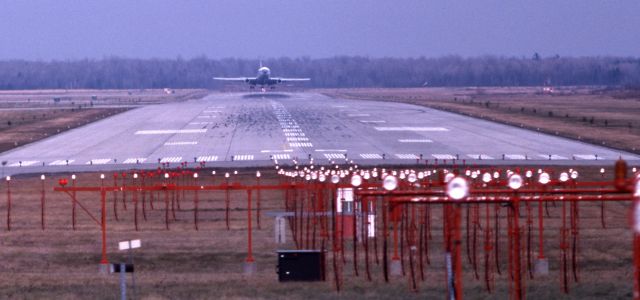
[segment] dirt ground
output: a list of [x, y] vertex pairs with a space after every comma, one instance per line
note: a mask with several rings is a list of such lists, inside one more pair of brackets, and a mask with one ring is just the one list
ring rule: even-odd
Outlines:
[[176, 101], [182, 101], [202, 97], [210, 92], [203, 90], [78, 90], [29, 90], [27, 91], [0, 91], [0, 152], [4, 151], [54, 135], [61, 132], [99, 120], [141, 105], [155, 104]]
[[[134, 194], [127, 194], [125, 211], [121, 193], [117, 193], [119, 220], [115, 220], [113, 209], [114, 193], [108, 193], [107, 223], [109, 227], [107, 236], [108, 254], [111, 262], [123, 262], [127, 257], [117, 250], [117, 242], [130, 239], [142, 239], [142, 247], [135, 251], [136, 296], [140, 299], [336, 299], [394, 299], [443, 298], [446, 294], [444, 257], [442, 239], [442, 215], [439, 205], [433, 208], [433, 239], [429, 242], [431, 265], [425, 267], [425, 281], [419, 280], [417, 293], [409, 289], [409, 276], [391, 278], [390, 284], [383, 281], [382, 264], [376, 265], [371, 257], [373, 282], [364, 279], [362, 246], [359, 254], [360, 276], [354, 276], [350, 242], [346, 243], [346, 265], [339, 264], [344, 272], [343, 290], [337, 293], [332, 280], [312, 283], [279, 283], [276, 274], [276, 249], [295, 249], [289, 230], [286, 244], [280, 246], [274, 242], [273, 218], [263, 212], [284, 210], [283, 192], [277, 191], [263, 191], [261, 199], [262, 215], [260, 229], [253, 230], [254, 254], [259, 272], [251, 277], [242, 274], [242, 264], [247, 256], [246, 193], [236, 191], [231, 194], [231, 230], [226, 229], [224, 217], [224, 192], [199, 192], [199, 231], [193, 229], [193, 194], [180, 195], [180, 207], [170, 225], [170, 230], [165, 229], [163, 195], [145, 196], [147, 213], [145, 222], [141, 212], [141, 195], [137, 194], [140, 231], [134, 229]], [[38, 175], [26, 175], [11, 179], [11, 231], [6, 228], [7, 188], [3, 181], [0, 190], [0, 298], [15, 299], [57, 298], [62, 299], [112, 299], [118, 297], [118, 276], [113, 274], [103, 276], [97, 272], [100, 259], [100, 231], [96, 223], [78, 206], [76, 231], [71, 228], [71, 199], [68, 195], [51, 191], [61, 177], [69, 179], [70, 174], [48, 175], [45, 181], [46, 200], [45, 231], [41, 227], [41, 181]], [[632, 237], [628, 221], [629, 203], [611, 203], [606, 205], [606, 229], [601, 228], [599, 203], [580, 205], [580, 224], [579, 283], [571, 283], [569, 296], [562, 293], [559, 268], [560, 218], [561, 206], [549, 206], [550, 217], [545, 218], [545, 249], [550, 265], [550, 275], [526, 280], [526, 295], [532, 299], [603, 299], [630, 298], [632, 289]], [[475, 279], [463, 250], [464, 274], [464, 297], [472, 299], [508, 298], [508, 285], [505, 220], [501, 230], [501, 259], [502, 275], [495, 276], [496, 290], [490, 294], [484, 290], [484, 281]], [[78, 201], [94, 215], [99, 216], [99, 198], [97, 194], [78, 193]], [[100, 185], [99, 173], [78, 174], [77, 186]], [[599, 168], [578, 168], [583, 180], [600, 179]], [[241, 171], [231, 182], [254, 183], [254, 171]], [[273, 172], [264, 170], [261, 184], [273, 184], [280, 181]], [[202, 175], [199, 184], [219, 183], [220, 179]], [[532, 233], [535, 238], [532, 247], [537, 250], [537, 231], [534, 225]], [[607, 168], [603, 179], [610, 180], [611, 168]], [[327, 270], [330, 279], [333, 272], [330, 262]], [[105, 183], [113, 183], [109, 175]], [[483, 253], [483, 246], [478, 246], [479, 253]], [[208, 169], [200, 174], [211, 174]], [[524, 216], [520, 223], [527, 224]]]
[[640, 91], [598, 87], [557, 87], [549, 92], [544, 92], [542, 87], [462, 87], [458, 88], [371, 89], [349, 89], [317, 90], [327, 95], [351, 99], [367, 99], [383, 101], [394, 101], [415, 104], [462, 114], [562, 136], [574, 139], [625, 150], [640, 154]]

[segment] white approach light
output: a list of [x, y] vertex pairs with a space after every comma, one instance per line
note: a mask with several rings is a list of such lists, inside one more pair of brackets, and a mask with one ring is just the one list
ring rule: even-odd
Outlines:
[[359, 175], [356, 174], [351, 177], [351, 185], [355, 187], [357, 187], [361, 185], [362, 183], [362, 177]]
[[463, 199], [468, 196], [469, 190], [468, 183], [464, 178], [460, 177], [454, 177], [447, 185], [447, 194], [451, 199], [455, 200], [459, 200]]
[[497, 172], [494, 172], [493, 176], [496, 180], [497, 179], [500, 177], [500, 173], [496, 171]]
[[320, 182], [324, 182], [326, 181], [326, 177], [325, 175], [321, 173], [318, 177], [318, 179]]
[[196, 179], [197, 179], [199, 175], [197, 174], [199, 173], [193, 173], [193, 178]]
[[261, 175], [260, 171], [257, 171], [256, 173], [256, 177], [259, 178], [261, 177]]
[[551, 179], [549, 174], [545, 172], [544, 172], [539, 175], [538, 183], [545, 185], [549, 183]]
[[165, 179], [168, 179], [169, 177], [169, 173], [165, 173], [164, 176]]
[[570, 173], [572, 174], [570, 175], [572, 179], [575, 179], [573, 180], [577, 179], [579, 174], [578, 173], [576, 170], [574, 170]]
[[444, 178], [444, 182], [447, 183], [451, 181], [453, 178], [454, 180], [455, 175], [452, 173], [447, 173]]
[[569, 180], [569, 176], [568, 173], [564, 172], [563, 171], [560, 175], [559, 179], [561, 182], [565, 182]]
[[339, 183], [340, 179], [340, 176], [339, 176], [335, 174], [331, 176], [331, 181], [334, 185], [335, 184]]
[[72, 174], [71, 178], [72, 180], [76, 180], [76, 175], [74, 174]]
[[516, 190], [523, 186], [523, 181], [522, 177], [518, 174], [512, 174], [509, 178], [508, 185], [511, 189]]
[[138, 173], [134, 173], [133, 176], [134, 179], [137, 179], [138, 177]]
[[395, 176], [391, 175], [387, 175], [383, 180], [383, 188], [388, 191], [392, 191], [396, 189], [398, 185], [398, 180]]
[[417, 181], [417, 175], [414, 173], [412, 173], [408, 175], [407, 180], [411, 183], [413, 183]]
[[304, 179], [308, 181], [311, 180], [311, 175], [310, 174], [306, 174], [304, 178], [306, 178]]
[[366, 180], [370, 179], [370, 175], [369, 172], [365, 172], [363, 175], [363, 178]]
[[490, 173], [487, 172], [482, 175], [482, 181], [485, 183], [489, 183], [492, 179], [492, 177]]
[[40, 180], [45, 180], [45, 176], [43, 173], [40, 178], [42, 179]]
[[526, 178], [531, 178], [533, 176], [533, 172], [531, 170], [527, 170], [525, 174]]
[[105, 175], [104, 174], [100, 174], [100, 179], [104, 179], [105, 177]]

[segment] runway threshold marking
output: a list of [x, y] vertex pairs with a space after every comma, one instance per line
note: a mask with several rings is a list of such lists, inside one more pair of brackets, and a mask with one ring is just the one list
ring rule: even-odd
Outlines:
[[174, 156], [172, 157], [165, 157], [161, 158], [160, 163], [174, 163], [183, 161], [181, 156]]
[[343, 153], [324, 153], [325, 158], [330, 159], [343, 159], [345, 158], [345, 154]]
[[364, 154], [360, 154], [361, 158], [366, 159], [382, 159], [382, 156], [380, 154], [372, 153], [366, 153]]
[[180, 129], [176, 130], [140, 130], [135, 132], [136, 135], [150, 135], [169, 134], [185, 134], [202, 133], [206, 133], [208, 129]]
[[104, 158], [100, 159], [93, 159], [86, 162], [85, 164], [90, 165], [101, 165], [109, 163], [109, 162], [113, 160], [109, 158]]
[[585, 160], [600, 160], [607, 159], [603, 156], [597, 155], [597, 156], [593, 154], [574, 154], [573, 156], [578, 159]]
[[121, 163], [126, 164], [134, 164], [143, 163], [148, 159], [146, 158], [128, 158]]
[[449, 154], [432, 154], [432, 156], [438, 159], [446, 160], [450, 160], [458, 158], [457, 157], [453, 155]]
[[491, 160], [495, 158], [486, 154], [467, 154], [467, 156], [473, 159], [481, 160], [485, 159], [487, 160]]
[[288, 146], [292, 147], [301, 148], [301, 147], [308, 148], [313, 147], [313, 144], [308, 142], [292, 142], [288, 144], [290, 145]]
[[286, 160], [291, 159], [290, 155], [285, 153], [281, 153], [279, 154], [273, 154], [272, 157], [273, 159], [280, 160]]
[[197, 157], [197, 162], [213, 162], [218, 160], [218, 156], [212, 155], [208, 155], [210, 156], [201, 156]]
[[68, 164], [66, 163], [70, 164], [74, 162], [75, 160], [56, 160], [48, 164], [51, 166], [66, 165]]
[[234, 161], [241, 161], [254, 160], [254, 155], [234, 155], [233, 158]]
[[380, 131], [405, 131], [432, 132], [440, 132], [449, 131], [449, 129], [442, 127], [374, 127], [375, 130]]
[[417, 155], [413, 154], [394, 154], [400, 159], [418, 159], [419, 157]]
[[290, 142], [301, 142], [299, 141], [305, 142], [309, 141], [309, 138], [303, 137], [287, 137], [287, 141]]
[[33, 165], [39, 162], [40, 161], [34, 160], [28, 160], [26, 161], [16, 162], [9, 165], [7, 166], [12, 167], [20, 167], [20, 166], [24, 167]]
[[505, 154], [505, 158], [512, 160], [524, 160], [528, 158], [524, 155], [518, 154]]
[[553, 160], [567, 160], [568, 158], [564, 156], [552, 154], [539, 154], [538, 157], [540, 157], [544, 159]]

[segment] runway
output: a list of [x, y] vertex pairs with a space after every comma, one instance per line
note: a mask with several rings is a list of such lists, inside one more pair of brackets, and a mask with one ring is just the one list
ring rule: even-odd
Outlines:
[[312, 157], [316, 163], [350, 160], [362, 165], [410, 164], [457, 159], [458, 162], [493, 164], [610, 164], [619, 157], [634, 161], [640, 160], [638, 155], [482, 120], [408, 104], [384, 102], [335, 99], [312, 93], [244, 93], [222, 94], [214, 93], [202, 99], [179, 103], [145, 106], [0, 154], [0, 160], [7, 162], [3, 170], [4, 174], [97, 170], [115, 170], [141, 168], [156, 168], [163, 163], [174, 167], [185, 161], [189, 166], [202, 162], [208, 166], [233, 167], [273, 165], [276, 160], [281, 164], [291, 163], [294, 158], [305, 164]]

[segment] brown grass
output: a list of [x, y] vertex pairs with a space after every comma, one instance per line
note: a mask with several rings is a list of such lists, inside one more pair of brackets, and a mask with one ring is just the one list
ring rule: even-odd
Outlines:
[[[223, 192], [200, 193], [200, 231], [193, 230], [192, 195], [186, 195], [169, 231], [164, 229], [163, 202], [155, 198], [155, 209], [148, 212], [148, 221], [140, 220], [141, 231], [135, 231], [133, 224], [132, 194], [127, 196], [128, 209], [124, 211], [119, 201], [120, 222], [115, 220], [112, 209], [113, 194], [108, 194], [108, 251], [111, 262], [121, 262], [126, 258], [116, 250], [118, 241], [137, 238], [142, 239], [143, 247], [135, 252], [137, 295], [142, 299], [209, 299], [213, 298], [254, 299], [268, 298], [309, 299], [359, 298], [384, 299], [442, 298], [446, 293], [442, 246], [441, 212], [435, 207], [431, 260], [433, 264], [426, 268], [426, 281], [420, 282], [418, 293], [409, 291], [408, 278], [392, 278], [391, 283], [384, 283], [381, 266], [373, 265], [373, 282], [368, 282], [362, 277], [364, 256], [359, 258], [361, 276], [353, 276], [350, 246], [347, 249], [347, 264], [343, 266], [345, 280], [342, 292], [336, 293], [332, 281], [312, 283], [278, 283], [275, 271], [276, 264], [275, 249], [294, 249], [289, 231], [288, 245], [274, 244], [272, 218], [262, 215], [262, 228], [254, 230], [254, 253], [259, 269], [258, 274], [249, 277], [242, 275], [242, 263], [246, 256], [246, 198], [243, 192], [232, 192], [231, 230], [225, 230]], [[34, 176], [24, 176], [12, 179], [12, 230], [0, 229], [0, 298], [23, 299], [46, 298], [81, 299], [112, 299], [118, 296], [118, 279], [116, 275], [101, 275], [97, 273], [100, 256], [100, 233], [96, 224], [79, 209], [77, 230], [72, 231], [70, 196], [51, 191], [57, 179], [67, 175], [51, 175], [46, 181], [46, 231], [40, 229], [40, 179]], [[627, 221], [628, 204], [607, 204], [607, 229], [601, 229], [599, 223], [599, 206], [585, 203], [581, 208], [581, 226], [580, 283], [572, 284], [570, 297], [585, 299], [608, 298], [630, 298], [632, 285], [631, 236]], [[550, 275], [527, 281], [529, 298], [568, 298], [561, 293], [558, 268], [559, 250], [559, 207], [551, 207], [551, 217], [546, 219], [545, 245], [551, 268]], [[473, 299], [508, 298], [507, 273], [496, 277], [497, 291], [489, 295], [483, 290], [483, 282], [474, 280], [463, 251], [465, 297]], [[263, 211], [283, 211], [282, 192], [265, 192], [262, 199]], [[81, 193], [77, 198], [96, 215], [99, 211], [98, 195]], [[78, 186], [99, 184], [98, 173], [78, 174]], [[585, 180], [599, 177], [597, 168], [578, 168]], [[0, 201], [1, 222], [6, 221], [6, 189], [3, 185]], [[278, 182], [273, 173], [264, 171], [263, 184]], [[238, 177], [238, 181], [253, 183], [252, 171]], [[506, 228], [502, 228], [502, 248], [506, 250]], [[506, 270], [506, 252], [501, 267]]]
[[534, 87], [474, 88], [427, 88], [405, 89], [352, 89], [318, 90], [330, 96], [351, 99], [364, 99], [410, 103], [448, 111], [531, 129], [637, 153], [640, 153], [640, 121], [637, 116], [640, 115], [640, 95], [632, 91], [608, 89], [593, 87], [566, 87], [556, 88], [553, 94], [543, 94], [540, 88]]

